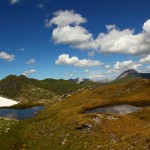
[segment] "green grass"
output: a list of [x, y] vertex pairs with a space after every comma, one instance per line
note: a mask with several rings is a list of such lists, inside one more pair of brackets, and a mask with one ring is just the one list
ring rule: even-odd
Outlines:
[[7, 150], [11, 149], [44, 150], [86, 150], [97, 150], [99, 149], [104, 150], [113, 149], [118, 150], [137, 149], [135, 150], [150, 149], [150, 118], [149, 116], [150, 112], [150, 108], [145, 108], [137, 112], [131, 114], [125, 115], [119, 115], [107, 113], [105, 114], [100, 114], [96, 113], [90, 114], [83, 114], [84, 110], [101, 106], [108, 105], [112, 105], [117, 103], [122, 104], [130, 103], [145, 106], [150, 103], [150, 80], [136, 78], [136, 79], [125, 81], [127, 82], [121, 82], [108, 85], [92, 89], [85, 89], [84, 91], [75, 93], [61, 101], [54, 101], [49, 103], [45, 105], [46, 108], [37, 114], [34, 118], [22, 121], [11, 127], [8, 133], [4, 133], [0, 134], [0, 139], [1, 149]]
[[61, 79], [60, 80], [50, 79], [41, 80], [33, 79], [28, 78], [22, 75], [20, 76], [11, 75], [0, 81], [0, 95], [4, 96], [18, 100], [33, 100], [50, 99], [58, 95], [68, 94], [76, 91], [79, 89], [89, 86], [101, 85], [98, 83], [96, 83], [91, 81], [87, 82], [84, 84], [79, 84], [65, 80]]

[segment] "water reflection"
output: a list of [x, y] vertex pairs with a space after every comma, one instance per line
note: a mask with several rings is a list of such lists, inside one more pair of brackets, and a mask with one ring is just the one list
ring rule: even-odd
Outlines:
[[143, 108], [139, 107], [137, 107], [125, 104], [121, 104], [123, 105], [116, 105], [105, 107], [101, 107], [93, 109], [87, 110], [86, 109], [85, 114], [93, 113], [97, 112], [104, 113], [109, 113], [122, 114], [126, 114], [134, 112], [139, 110]]
[[42, 106], [38, 106], [34, 107], [25, 109], [0, 109], [0, 117], [5, 117], [14, 118], [20, 120], [27, 119], [33, 117], [37, 112], [41, 111], [44, 107]]

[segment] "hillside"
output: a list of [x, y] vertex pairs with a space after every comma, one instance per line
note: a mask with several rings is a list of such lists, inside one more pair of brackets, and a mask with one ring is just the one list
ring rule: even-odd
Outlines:
[[30, 78], [28, 78], [22, 75], [18, 76], [13, 75], [9, 75], [9, 76], [5, 78], [0, 81], [0, 95], [2, 95], [6, 97], [11, 98], [22, 100], [35, 100], [46, 99], [50, 99], [56, 96], [57, 95], [61, 95], [71, 93], [76, 91], [81, 88], [88, 86], [101, 85], [91, 81], [87, 82], [84, 84], [79, 84], [65, 80], [61, 79], [60, 80], [50, 79], [39, 80]]
[[123, 73], [119, 75], [116, 79], [117, 80], [128, 77], [139, 77], [143, 78], [150, 79], [150, 73], [140, 73], [133, 69], [130, 69], [123, 72]]
[[47, 105], [45, 109], [39, 113], [33, 118], [28, 120], [22, 121], [13, 125], [8, 133], [1, 132], [0, 137], [0, 143], [3, 149], [26, 149], [30, 150], [43, 149], [47, 150], [50, 148], [54, 150], [81, 150], [96, 150], [100, 149], [105, 150], [111, 149], [120, 150], [134, 149], [138, 150], [150, 148], [150, 134], [149, 136], [150, 128], [150, 118], [149, 114], [150, 112], [150, 108], [146, 107], [137, 112], [132, 113], [130, 114], [122, 115], [106, 113], [102, 113], [84, 114], [85, 110], [97, 107], [118, 104], [130, 104], [142, 107], [150, 105], [150, 80], [139, 78], [134, 78], [131, 80], [126, 80], [126, 82], [118, 82], [100, 87], [91, 89], [86, 89], [82, 91], [75, 93], [61, 101], [55, 101]]
[[46, 88], [42, 88], [35, 86], [35, 85], [33, 81], [35, 80], [31, 79], [30, 79], [22, 75], [20, 76], [11, 75], [7, 77], [0, 81], [0, 95], [10, 98], [21, 100], [35, 100], [46, 99], [50, 99], [56, 95], [53, 91], [47, 90]]
[[140, 73], [141, 77], [144, 78], [150, 79], [150, 73]]

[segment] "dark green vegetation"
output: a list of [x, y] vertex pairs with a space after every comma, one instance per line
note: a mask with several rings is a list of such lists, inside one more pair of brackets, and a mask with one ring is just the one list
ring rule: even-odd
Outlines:
[[107, 150], [111, 149], [118, 150], [140, 150], [144, 149], [146, 150], [150, 149], [150, 107], [147, 107], [137, 112], [131, 113], [132, 114], [120, 115], [112, 114], [108, 113], [104, 114], [97, 113], [89, 114], [84, 114], [83, 112], [88, 109], [95, 108], [100, 106], [104, 106], [118, 104], [129, 104], [137, 106], [145, 106], [150, 105], [150, 80], [146, 79], [138, 78], [125, 78], [118, 81], [107, 85], [95, 88], [85, 88], [66, 97], [59, 101], [56, 99], [53, 101], [49, 101], [49, 103], [45, 104], [45, 109], [38, 113], [34, 118], [27, 120], [15, 122], [7, 133], [4, 128], [3, 132], [1, 132], [0, 137], [0, 144], [2, 150], [12, 149], [35, 150], [77, 150]]
[[32, 100], [45, 99], [52, 98], [55, 94], [54, 92], [50, 91], [45, 88], [46, 89], [39, 87], [35, 86], [34, 82], [37, 80], [33, 79], [29, 79], [26, 77], [22, 75], [17, 77], [18, 76], [12, 75], [11, 75], [0, 81], [0, 95], [7, 96], [5, 97], [12, 98], [22, 100]]
[[19, 76], [11, 75], [0, 81], [0, 95], [6, 96], [6, 97], [15, 99], [20, 100], [36, 100], [51, 99], [58, 95], [61, 95], [71, 93], [78, 90], [79, 89], [88, 86], [100, 85], [97, 83], [95, 83], [91, 81], [87, 82], [86, 83], [81, 85], [76, 83], [71, 82], [66, 80], [61, 79], [59, 80], [52, 79], [38, 80], [34, 79], [30, 79], [22, 75]]

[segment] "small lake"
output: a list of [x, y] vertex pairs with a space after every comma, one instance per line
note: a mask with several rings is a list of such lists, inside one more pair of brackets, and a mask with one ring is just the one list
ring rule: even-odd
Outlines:
[[84, 112], [85, 114], [96, 113], [98, 112], [103, 113], [107, 113], [122, 114], [126, 114], [134, 112], [139, 110], [143, 108], [141, 107], [136, 107], [131, 105], [125, 104], [121, 104], [123, 105], [116, 105], [104, 107], [100, 107], [87, 110]]
[[0, 117], [5, 117], [12, 118], [16, 119], [21, 120], [27, 119], [32, 117], [38, 112], [44, 109], [44, 107], [42, 106], [35, 106], [35, 107], [24, 109], [0, 109]]

